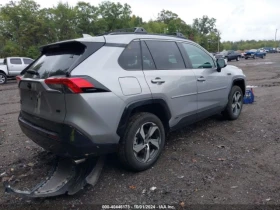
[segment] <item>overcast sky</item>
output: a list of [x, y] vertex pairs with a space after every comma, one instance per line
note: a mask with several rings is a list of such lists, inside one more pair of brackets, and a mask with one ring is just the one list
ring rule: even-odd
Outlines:
[[[221, 37], [223, 41], [229, 40], [234, 41], [250, 39], [262, 40], [263, 39], [274, 39], [276, 29], [279, 29], [277, 37], [278, 41], [280, 39], [280, 0], [110, 0], [115, 2], [128, 3], [131, 7], [133, 14], [140, 16], [146, 21], [156, 18], [158, 13], [163, 9], [171, 11], [178, 14], [186, 23], [191, 24], [194, 18], [198, 18], [206, 15], [217, 19], [217, 27], [221, 32]], [[57, 4], [58, 0], [35, 0], [43, 7], [51, 7]], [[84, 0], [85, 2], [89, 2], [93, 5], [97, 5], [103, 0]], [[62, 0], [62, 2], [67, 2], [71, 5], [75, 5], [79, 0]], [[6, 3], [10, 0], [0, 0], [1, 5]]]

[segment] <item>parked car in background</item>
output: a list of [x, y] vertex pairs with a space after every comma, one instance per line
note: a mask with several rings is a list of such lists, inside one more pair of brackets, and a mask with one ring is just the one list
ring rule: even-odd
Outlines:
[[27, 66], [33, 62], [33, 59], [25, 57], [9, 57], [5, 58], [2, 65], [0, 65], [0, 85], [6, 83], [8, 78], [12, 78], [15, 77], [20, 74], [22, 70], [26, 68]]
[[239, 61], [241, 57], [241, 54], [235, 51], [231, 50], [227, 51], [226, 51], [224, 55], [224, 58], [228, 61], [234, 60]]
[[264, 47], [263, 49], [268, 53], [277, 53], [277, 49], [272, 47]]
[[278, 48], [280, 47], [276, 48], [277, 53], [280, 53], [280, 48]]
[[265, 57], [265, 53], [260, 51], [261, 50], [254, 49], [252, 49], [248, 51], [245, 53], [245, 59], [252, 58], [254, 59], [258, 57], [263, 59]]
[[264, 55], [265, 57], [267, 53], [265, 49], [262, 48], [258, 50], [263, 53], [264, 53]]
[[0, 65], [4, 64], [4, 59], [0, 58]]

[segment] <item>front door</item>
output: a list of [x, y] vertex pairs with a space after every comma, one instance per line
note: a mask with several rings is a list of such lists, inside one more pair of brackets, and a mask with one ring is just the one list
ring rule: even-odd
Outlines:
[[215, 61], [205, 50], [198, 46], [188, 43], [182, 43], [183, 47], [186, 51], [193, 68], [196, 78], [197, 82], [198, 104], [198, 117], [202, 118], [210, 116], [223, 109], [227, 103], [228, 97], [228, 89], [230, 85], [230, 73], [224, 69], [220, 72], [217, 71], [217, 66]]
[[143, 67], [146, 80], [154, 99], [162, 99], [167, 103], [172, 115], [169, 125], [174, 128], [188, 124], [196, 120], [197, 102], [196, 77], [192, 69], [187, 69], [181, 53], [176, 42], [172, 41], [146, 40], [141, 43], [142, 47]]

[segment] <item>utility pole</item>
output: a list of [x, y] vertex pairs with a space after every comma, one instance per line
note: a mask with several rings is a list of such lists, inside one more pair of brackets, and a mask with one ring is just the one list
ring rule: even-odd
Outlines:
[[218, 38], [218, 52], [220, 52], [219, 48], [220, 36], [220, 32], [219, 31], [217, 32]]
[[275, 40], [276, 42], [277, 32], [278, 28], [277, 30], [276, 28], [275, 36]]

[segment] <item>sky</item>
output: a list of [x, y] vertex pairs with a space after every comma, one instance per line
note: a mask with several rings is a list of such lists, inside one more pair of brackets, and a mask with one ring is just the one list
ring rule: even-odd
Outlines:
[[[163, 9], [171, 11], [175, 13], [188, 24], [192, 24], [193, 19], [202, 17], [204, 15], [215, 18], [217, 20], [216, 25], [221, 32], [221, 41], [230, 41], [249, 40], [253, 39], [258, 40], [270, 40], [275, 38], [276, 29], [278, 29], [277, 34], [277, 40], [280, 40], [280, 0], [109, 0], [115, 2], [126, 3], [130, 5], [132, 10], [132, 13], [143, 18], [144, 22], [152, 19], [156, 19], [158, 13]], [[58, 0], [37, 0], [35, 1], [43, 7], [51, 7], [57, 5]], [[82, 0], [96, 6], [104, 0]], [[80, 0], [61, 0], [62, 3], [67, 2], [73, 6]], [[10, 0], [0, 0], [0, 4], [5, 4]]]

